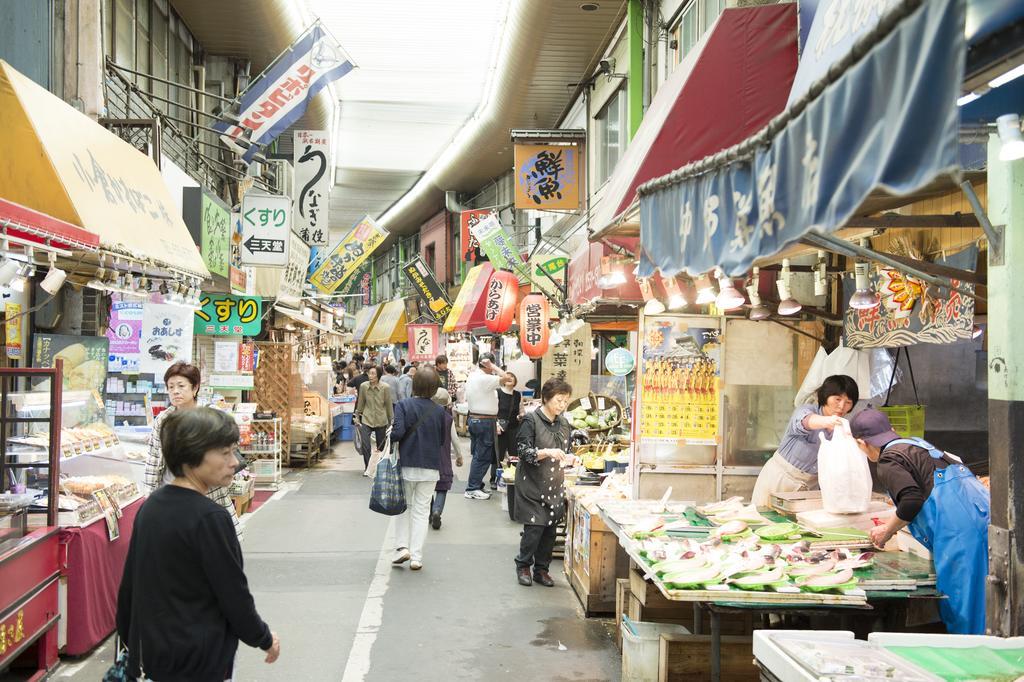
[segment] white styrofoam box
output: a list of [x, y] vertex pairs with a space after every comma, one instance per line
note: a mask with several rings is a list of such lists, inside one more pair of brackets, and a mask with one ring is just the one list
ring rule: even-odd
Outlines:
[[1011, 649], [1024, 647], [1024, 637], [1012, 637], [1006, 638], [983, 635], [971, 635], [916, 633], [875, 632], [868, 635], [868, 642], [886, 647], [925, 647], [948, 648], [961, 648], [986, 647], [994, 649]]
[[895, 507], [879, 501], [872, 501], [867, 512], [853, 514], [835, 514], [821, 510], [813, 510], [797, 513], [797, 520], [800, 524], [813, 529], [822, 530], [833, 528], [854, 528], [860, 530], [868, 531], [876, 525], [875, 520], [883, 524], [895, 514]]

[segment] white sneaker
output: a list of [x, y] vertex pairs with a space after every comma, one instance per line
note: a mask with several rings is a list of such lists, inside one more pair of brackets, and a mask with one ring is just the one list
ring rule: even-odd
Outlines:
[[416, 571], [421, 570], [423, 566], [422, 562], [417, 560], [412, 560], [410, 564], [410, 570]]
[[490, 499], [491, 495], [487, 493], [482, 490], [475, 490], [473, 491], [466, 491], [464, 495], [466, 499], [486, 500]]
[[411, 555], [408, 549], [402, 548], [397, 551], [396, 557], [393, 559], [392, 564], [396, 566], [404, 563], [410, 560]]

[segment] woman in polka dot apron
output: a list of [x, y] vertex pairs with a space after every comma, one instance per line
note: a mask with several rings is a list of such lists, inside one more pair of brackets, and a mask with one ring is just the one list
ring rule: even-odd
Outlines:
[[572, 387], [562, 379], [553, 378], [546, 381], [541, 390], [542, 406], [525, 417], [516, 438], [519, 463], [516, 469], [515, 492], [515, 521], [525, 524], [519, 554], [515, 560], [519, 585], [530, 586], [535, 581], [547, 587], [555, 585], [548, 570], [556, 537], [556, 529], [565, 514], [563, 491], [563, 466], [571, 465], [575, 458], [569, 453], [572, 428], [563, 414], [571, 399]]

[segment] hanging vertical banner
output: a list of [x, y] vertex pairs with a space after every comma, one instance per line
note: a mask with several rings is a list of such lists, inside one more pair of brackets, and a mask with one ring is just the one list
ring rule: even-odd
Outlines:
[[22, 306], [17, 303], [5, 303], [5, 334], [6, 356], [11, 359], [19, 359], [23, 356], [22, 337], [22, 318], [21, 314]]
[[106, 335], [109, 341], [108, 372], [138, 372], [139, 366], [144, 304], [140, 301], [121, 300], [113, 299], [111, 305], [110, 317]]
[[372, 278], [370, 272], [364, 272], [360, 279], [360, 292], [362, 296], [362, 304], [365, 306], [370, 305], [371, 297], [371, 286]]
[[515, 175], [515, 208], [541, 210], [578, 210], [580, 205], [579, 149], [577, 145], [529, 144], [516, 144], [514, 151]]
[[416, 324], [407, 326], [408, 333], [409, 361], [414, 362], [432, 362], [440, 352], [440, 339], [438, 326], [429, 324]]
[[230, 217], [229, 230], [229, 251], [228, 266], [231, 291], [235, 293], [246, 293], [248, 283], [248, 273], [242, 263], [241, 256], [242, 232], [242, 218], [241, 213], [232, 213]]
[[283, 53], [263, 75], [249, 85], [242, 95], [238, 117], [241, 121], [236, 125], [218, 121], [212, 127], [233, 139], [247, 136], [252, 145], [243, 151], [243, 158], [250, 163], [260, 147], [268, 145], [302, 116], [310, 99], [331, 82], [346, 75], [355, 65], [320, 24], [316, 23]]
[[435, 321], [441, 322], [445, 320], [450, 312], [452, 307], [443, 289], [427, 266], [422, 261], [418, 255], [403, 267], [403, 271], [430, 312]]
[[492, 213], [479, 221], [471, 228], [471, 232], [476, 238], [495, 270], [505, 269], [521, 274], [526, 274], [526, 269], [519, 255], [513, 239], [505, 230], [500, 223], [496, 215]]
[[572, 389], [573, 399], [590, 394], [591, 358], [592, 344], [591, 325], [585, 324], [557, 345], [550, 345], [541, 362], [541, 384], [552, 378], [559, 378], [568, 382]]
[[279, 290], [277, 295], [279, 302], [295, 306], [300, 304], [310, 258], [311, 248], [293, 233], [289, 248], [289, 259], [281, 277]]
[[294, 134], [293, 165], [294, 169], [294, 229], [305, 243], [311, 246], [327, 246], [329, 239], [328, 217], [330, 182], [330, 150], [327, 131], [317, 130], [296, 130]]
[[479, 243], [473, 233], [473, 229], [475, 225], [489, 215], [495, 215], [491, 209], [484, 209], [482, 210], [469, 210], [461, 212], [460, 216], [461, 230], [461, 242], [462, 260], [476, 264], [476, 252], [479, 247]]
[[369, 216], [365, 216], [330, 252], [319, 267], [310, 278], [310, 282], [323, 293], [332, 294], [386, 239], [388, 232], [382, 228]]

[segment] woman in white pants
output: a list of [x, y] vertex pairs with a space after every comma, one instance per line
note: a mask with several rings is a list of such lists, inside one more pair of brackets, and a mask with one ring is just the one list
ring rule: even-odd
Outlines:
[[391, 436], [392, 442], [398, 444], [398, 455], [407, 507], [405, 512], [396, 518], [396, 555], [392, 564], [399, 567], [408, 561], [412, 570], [420, 570], [423, 566], [423, 547], [427, 531], [432, 495], [439, 478], [440, 453], [445, 440], [445, 426], [444, 409], [432, 401], [440, 383], [437, 372], [432, 367], [422, 367], [412, 380], [412, 396], [397, 402]]

